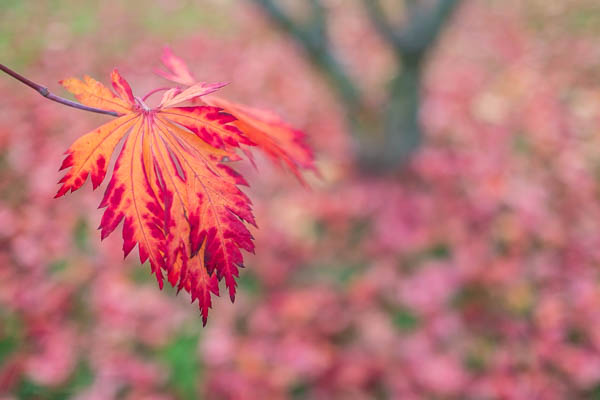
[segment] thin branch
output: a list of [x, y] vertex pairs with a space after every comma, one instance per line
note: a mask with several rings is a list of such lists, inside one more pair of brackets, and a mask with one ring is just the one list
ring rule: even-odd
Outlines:
[[115, 112], [96, 108], [83, 105], [61, 97], [57, 96], [50, 92], [47, 88], [32, 81], [14, 71], [2, 64], [0, 64], [0, 70], [26, 85], [35, 90], [44, 97], [61, 104], [86, 111], [118, 117], [120, 115]]

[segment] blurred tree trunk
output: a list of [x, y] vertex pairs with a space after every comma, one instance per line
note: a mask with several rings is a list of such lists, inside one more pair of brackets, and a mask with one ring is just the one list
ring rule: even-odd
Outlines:
[[423, 141], [419, 117], [423, 65], [429, 51], [433, 46], [460, 0], [435, 0], [433, 6], [417, 0], [404, 0], [409, 17], [406, 26], [397, 27], [390, 22], [379, 0], [362, 0], [366, 14], [376, 30], [393, 50], [397, 60], [396, 75], [389, 84], [386, 105], [380, 110], [369, 110], [365, 105], [358, 87], [336, 56], [327, 37], [327, 19], [326, 10], [320, 0], [305, 0], [310, 4], [311, 16], [308, 21], [300, 22], [294, 19], [277, 0], [251, 0], [261, 7], [276, 25], [299, 43], [313, 63], [318, 67], [328, 80], [344, 107], [349, 127], [356, 143], [356, 157], [360, 167], [366, 172], [385, 173], [402, 167]]

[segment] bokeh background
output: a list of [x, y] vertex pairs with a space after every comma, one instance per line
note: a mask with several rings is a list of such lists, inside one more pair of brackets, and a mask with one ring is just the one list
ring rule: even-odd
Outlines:
[[[198, 310], [185, 293], [158, 289], [147, 265], [140, 266], [133, 256], [123, 262], [118, 234], [101, 243], [97, 231], [101, 193], [86, 187], [65, 198], [53, 200], [64, 150], [77, 137], [108, 118], [56, 105], [5, 75], [0, 77], [0, 399], [600, 399], [600, 4], [595, 0], [462, 0], [444, 20], [424, 52], [399, 51], [360, 0], [302, 1], [274, 1], [309, 36], [283, 30], [255, 0], [86, 1], [74, 0], [32, 1], [0, 0], [0, 61], [63, 96], [58, 79], [87, 74], [105, 82], [115, 65], [139, 94], [165, 83], [153, 73], [164, 45], [186, 60], [199, 80], [232, 82], [223, 92], [229, 99], [272, 109], [306, 132], [317, 156], [321, 179], [308, 175], [310, 190], [257, 154], [257, 170], [243, 163], [236, 167], [247, 176], [257, 217], [256, 256], [248, 255], [235, 305], [223, 296], [216, 301], [205, 329]], [[431, 13], [438, 1], [382, 1], [383, 14], [395, 32], [414, 23], [413, 6]]]

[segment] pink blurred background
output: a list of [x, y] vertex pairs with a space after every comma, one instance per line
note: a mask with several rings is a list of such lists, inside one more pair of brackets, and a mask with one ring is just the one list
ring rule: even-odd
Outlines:
[[[564, 1], [464, 0], [449, 20], [423, 66], [423, 84], [419, 112], [424, 139], [409, 161], [383, 172], [365, 171], [356, 161], [356, 143], [335, 90], [294, 39], [277, 28], [251, 1], [3, 1], [0, 5], [0, 52], [2, 62], [63, 96], [58, 79], [88, 74], [104, 82], [115, 65], [140, 94], [164, 83], [153, 73], [164, 45], [170, 45], [200, 80], [232, 82], [223, 92], [230, 99], [275, 110], [306, 133], [316, 153], [322, 179], [309, 175], [310, 190], [257, 154], [258, 170], [242, 163], [236, 168], [248, 178], [259, 227], [255, 231], [257, 255], [247, 255], [235, 305], [224, 296], [216, 300], [205, 329], [196, 305], [170, 288], [160, 291], [149, 271], [132, 257], [123, 262], [118, 234], [101, 243], [97, 231], [101, 194], [86, 187], [65, 198], [54, 200], [63, 152], [73, 140], [108, 118], [52, 104], [7, 76], [0, 76], [0, 399], [600, 399], [600, 7], [596, 0]], [[324, 0], [331, 46], [373, 113], [387, 106], [385, 93], [396, 70], [394, 53], [376, 31], [358, 0]], [[300, 21], [304, 8], [283, 0]], [[403, 10], [390, 0], [387, 10]]]

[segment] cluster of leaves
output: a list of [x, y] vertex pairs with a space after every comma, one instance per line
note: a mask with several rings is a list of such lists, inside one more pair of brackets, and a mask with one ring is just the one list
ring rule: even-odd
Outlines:
[[[123, 141], [113, 173], [99, 208], [105, 209], [100, 226], [102, 239], [107, 238], [123, 221], [123, 250], [126, 257], [137, 244], [141, 263], [148, 261], [162, 290], [165, 271], [169, 283], [190, 293], [193, 301], [197, 298], [205, 325], [212, 294], [219, 295], [218, 281], [224, 279], [231, 301], [235, 300], [237, 269], [243, 266], [242, 249], [254, 253], [254, 245], [246, 223], [256, 226], [249, 199], [237, 186], [247, 184], [243, 177], [224, 163], [241, 159], [234, 152], [241, 146], [258, 146], [277, 162], [282, 161], [301, 179], [299, 168], [314, 169], [312, 153], [304, 143], [303, 133], [291, 128], [270, 112], [251, 108], [216, 97], [206, 97], [226, 84], [196, 82], [183, 61], [166, 49], [162, 59], [170, 72], [161, 72], [165, 77], [185, 86], [166, 90], [159, 104], [152, 109], [144, 102], [154, 91], [142, 99], [134, 96], [128, 83], [115, 69], [111, 76], [113, 91], [86, 75], [83, 81], [73, 78], [60, 81], [84, 105], [117, 113], [119, 117], [80, 137], [68, 150], [60, 170], [67, 169], [56, 197], [78, 190], [90, 176], [94, 190], [103, 182], [113, 153], [118, 144]], [[203, 103], [182, 108], [184, 102]]]

